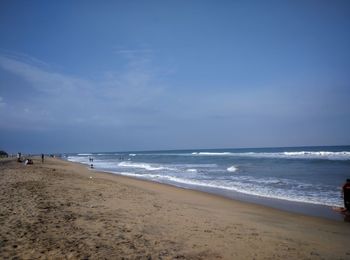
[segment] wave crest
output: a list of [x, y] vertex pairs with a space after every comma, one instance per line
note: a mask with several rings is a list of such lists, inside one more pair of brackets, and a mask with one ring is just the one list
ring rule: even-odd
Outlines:
[[246, 152], [242, 153], [230, 152], [193, 152], [192, 155], [199, 156], [227, 156], [244, 157], [263, 158], [294, 159], [310, 159], [333, 160], [350, 160], [350, 152], [348, 151], [335, 152], [327, 151], [301, 151], [297, 152]]
[[235, 166], [233, 165], [227, 168], [228, 173], [229, 172], [235, 172], [239, 169]]
[[163, 167], [156, 167], [146, 163], [142, 163], [128, 162], [124, 162], [126, 161], [118, 163], [118, 166], [134, 168], [138, 168], [145, 169], [150, 171], [166, 169]]

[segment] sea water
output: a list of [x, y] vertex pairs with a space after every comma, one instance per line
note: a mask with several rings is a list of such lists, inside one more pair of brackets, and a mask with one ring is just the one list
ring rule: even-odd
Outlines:
[[179, 150], [170, 151], [86, 153], [67, 154], [66, 158], [71, 161], [90, 165], [89, 158], [93, 158], [93, 164], [95, 169], [187, 188], [202, 190], [222, 194], [228, 196], [236, 194], [246, 195], [249, 197], [271, 199], [315, 205], [342, 207], [341, 187], [345, 180], [350, 177], [350, 146], [329, 146], [327, 147], [302, 147], [280, 148], [232, 149]]

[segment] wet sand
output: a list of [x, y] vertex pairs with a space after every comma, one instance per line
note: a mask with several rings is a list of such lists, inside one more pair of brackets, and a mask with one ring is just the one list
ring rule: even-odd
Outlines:
[[211, 259], [269, 259], [273, 258], [304, 259], [350, 259], [350, 223], [300, 215], [253, 204], [245, 203], [197, 191], [188, 190], [160, 184], [92, 171], [81, 165], [51, 158], [42, 165], [39, 159], [34, 159], [34, 165], [24, 165], [12, 159], [0, 160], [0, 258], [41, 259]]

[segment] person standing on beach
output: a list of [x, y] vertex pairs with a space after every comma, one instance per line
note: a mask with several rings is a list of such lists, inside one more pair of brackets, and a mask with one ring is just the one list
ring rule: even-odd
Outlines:
[[346, 210], [350, 211], [350, 179], [347, 179], [345, 184], [343, 185], [342, 190], [344, 201], [344, 206], [346, 209]]
[[44, 154], [41, 154], [42, 163], [44, 163]]

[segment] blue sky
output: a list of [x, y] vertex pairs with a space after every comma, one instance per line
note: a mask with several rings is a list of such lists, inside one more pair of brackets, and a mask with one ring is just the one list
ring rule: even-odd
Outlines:
[[350, 145], [350, 1], [73, 1], [2, 1], [0, 7], [0, 148], [12, 152], [66, 152], [142, 150], [200, 148], [257, 147], [315, 145]]

